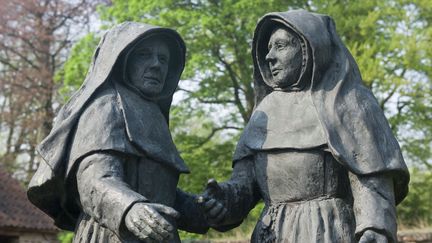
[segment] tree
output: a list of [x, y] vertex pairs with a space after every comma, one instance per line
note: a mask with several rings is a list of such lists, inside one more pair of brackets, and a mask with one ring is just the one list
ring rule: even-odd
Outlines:
[[87, 24], [93, 8], [97, 2], [84, 0], [77, 1], [55, 0], [0, 0], [0, 116], [0, 137], [5, 146], [5, 150], [0, 152], [0, 161], [8, 166], [12, 171], [21, 172], [20, 179], [26, 182], [30, 179], [37, 165], [36, 146], [51, 130], [55, 109], [58, 105], [56, 92], [59, 86], [54, 79], [55, 74], [63, 64], [73, 41]]

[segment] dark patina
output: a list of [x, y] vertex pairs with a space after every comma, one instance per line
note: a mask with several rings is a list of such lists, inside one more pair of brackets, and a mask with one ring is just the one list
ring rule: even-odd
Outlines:
[[209, 184], [201, 199], [202, 206], [207, 212], [207, 221], [216, 229], [223, 231], [238, 226], [260, 199], [266, 204], [252, 236], [252, 242], [396, 242], [396, 213], [395, 206], [403, 200], [408, 190], [409, 175], [398, 144], [378, 103], [371, 91], [364, 86], [356, 62], [338, 36], [332, 19], [328, 16], [298, 10], [279, 13], [270, 13], [261, 18], [256, 27], [252, 47], [256, 103], [254, 111], [238, 143], [233, 160], [233, 174], [229, 181], [218, 184], [213, 180]]
[[43, 160], [29, 186], [28, 197], [33, 203], [55, 219], [56, 224], [61, 228], [75, 231], [74, 242], [180, 242], [177, 232], [178, 228], [193, 232], [202, 233], [206, 232], [208, 227], [195, 204], [195, 197], [179, 190], [177, 186], [180, 173], [189, 173], [188, 168], [180, 156], [172, 140], [168, 125], [168, 117], [173, 95], [184, 67], [185, 57], [185, 47], [183, 41], [176, 31], [164, 28], [137, 23], [127, 22], [113, 28], [105, 34], [95, 52], [94, 59], [83, 85], [60, 111], [50, 135], [38, 147]]

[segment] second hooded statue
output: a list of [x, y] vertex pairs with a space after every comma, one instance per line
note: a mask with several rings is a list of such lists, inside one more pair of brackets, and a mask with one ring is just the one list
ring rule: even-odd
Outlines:
[[252, 45], [256, 102], [255, 109], [238, 143], [233, 160], [233, 174], [229, 181], [219, 184], [214, 181], [209, 184], [202, 201], [209, 221], [214, 228], [224, 231], [239, 225], [259, 200], [264, 200], [265, 206], [252, 236], [252, 242], [260, 243], [269, 242], [311, 243], [354, 242], [366, 243], [381, 242], [396, 242], [396, 205], [406, 196], [409, 177], [399, 146], [374, 96], [363, 84], [357, 65], [337, 34], [333, 20], [328, 16], [299, 10], [287, 12], [266, 14], [258, 23]]

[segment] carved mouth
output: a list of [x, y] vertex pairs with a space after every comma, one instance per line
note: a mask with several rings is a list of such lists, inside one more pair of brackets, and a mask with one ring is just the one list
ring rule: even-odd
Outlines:
[[160, 79], [158, 77], [150, 76], [144, 76], [144, 79], [154, 82], [160, 83]]

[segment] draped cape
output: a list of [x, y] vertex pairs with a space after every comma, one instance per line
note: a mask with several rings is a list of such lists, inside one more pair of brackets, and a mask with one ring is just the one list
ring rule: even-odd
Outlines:
[[[271, 139], [270, 133], [279, 134], [266, 127], [266, 123], [254, 124], [257, 117], [262, 116], [260, 105], [263, 100], [269, 98], [273, 99], [273, 89], [266, 84], [272, 76], [265, 58], [268, 51], [267, 46], [271, 34], [275, 27], [282, 25], [298, 34], [309, 45], [311, 57], [310, 84], [306, 90], [300, 92], [310, 97], [312, 106], [322, 130], [328, 148], [336, 160], [353, 173], [360, 175], [369, 175], [385, 173], [393, 175], [396, 204], [404, 199], [408, 191], [409, 174], [398, 143], [393, 134], [380, 106], [371, 91], [364, 86], [357, 64], [337, 34], [334, 22], [331, 17], [302, 10], [295, 10], [286, 12], [269, 13], [260, 19], [255, 30], [252, 46], [252, 52], [254, 68], [255, 110], [239, 141], [234, 157], [234, 162], [252, 154], [258, 150], [269, 149], [294, 148], [289, 146], [270, 147], [262, 148], [267, 144], [275, 144], [265, 140]], [[275, 129], [286, 130], [283, 126], [291, 123], [279, 123], [278, 127], [271, 127]], [[284, 137], [293, 140], [297, 138]], [[282, 110], [279, 104], [277, 109]]]
[[[29, 185], [28, 196], [30, 201], [53, 218], [57, 226], [64, 229], [73, 230], [80, 212], [79, 203], [72, 197], [77, 192], [73, 182], [75, 178], [70, 174], [82, 158], [89, 154], [102, 151], [109, 151], [127, 156], [145, 156], [164, 164], [180, 173], [187, 173], [188, 169], [175, 147], [168, 128], [168, 116], [173, 94], [178, 84], [185, 62], [185, 45], [179, 34], [173, 30], [134, 22], [125, 22], [109, 30], [102, 38], [94, 54], [92, 63], [83, 84], [80, 88], [60, 110], [50, 133], [37, 148], [43, 160]], [[170, 58], [167, 77], [161, 94], [155, 98], [146, 97], [126, 80], [125, 69], [126, 61], [129, 54], [140, 41], [157, 35], [169, 44]]]

